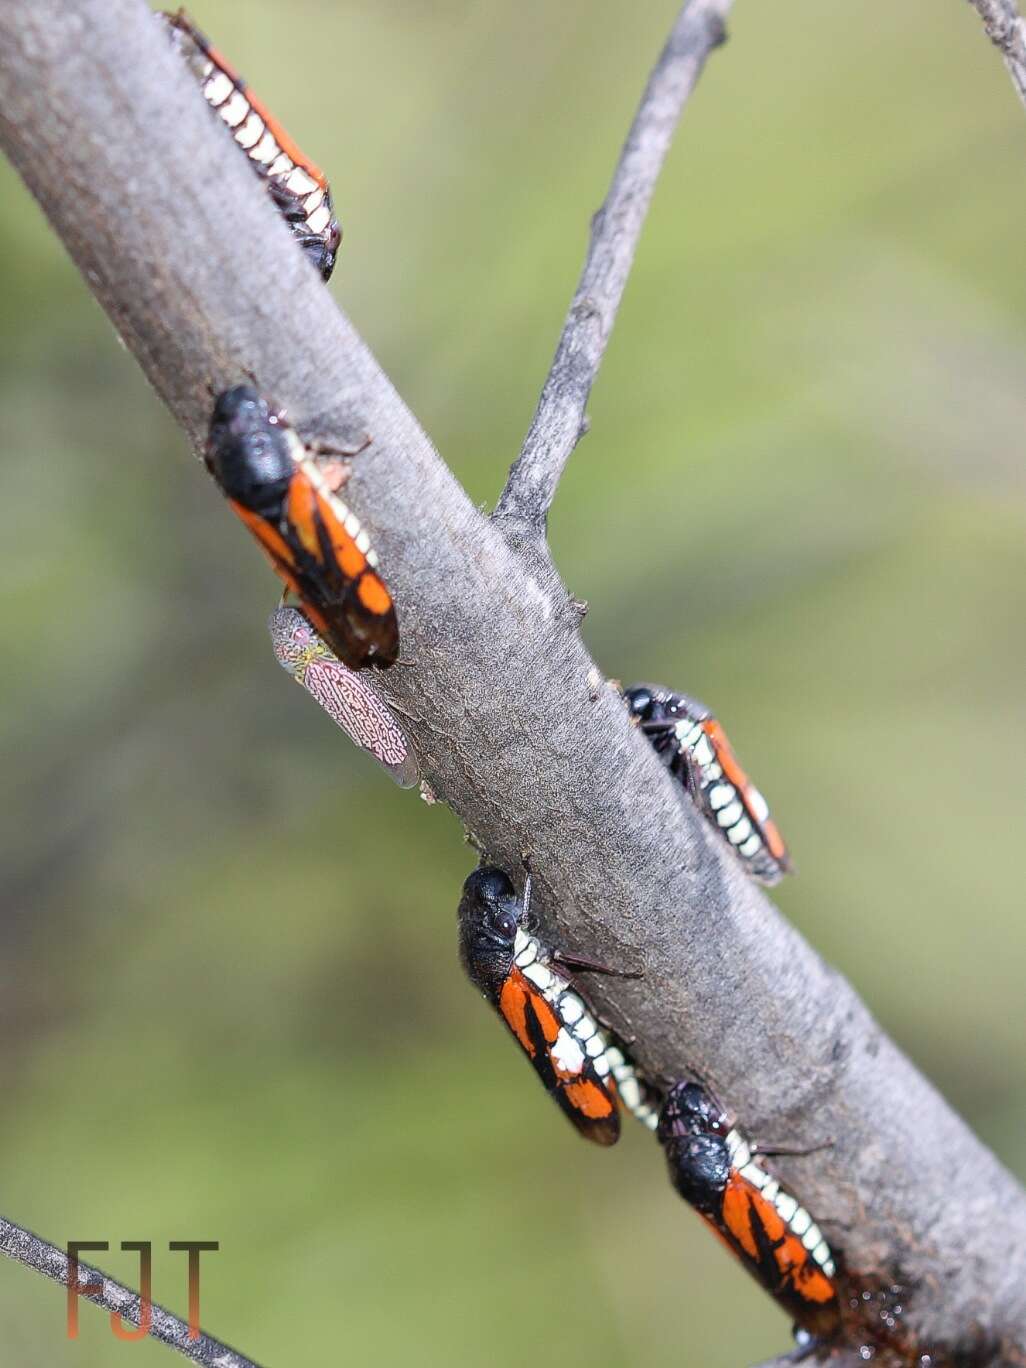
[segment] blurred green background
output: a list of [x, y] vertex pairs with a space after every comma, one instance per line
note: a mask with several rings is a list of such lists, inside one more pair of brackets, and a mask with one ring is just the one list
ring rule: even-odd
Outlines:
[[[394, 788], [276, 667], [264, 629], [277, 585], [140, 376], [20, 185], [5, 169], [0, 200], [5, 543], [0, 960], [0, 1211], [57, 1241], [109, 1238], [108, 1269], [134, 1282], [138, 1265], [119, 1240], [154, 1241], [156, 1298], [185, 1311], [184, 1256], [166, 1253], [168, 1239], [219, 1239], [203, 1266], [202, 1322], [264, 1363], [464, 1364], [736, 1367], [788, 1343], [788, 1325], [669, 1190], [655, 1146], [633, 1126], [611, 1154], [579, 1143], [458, 970], [454, 907], [472, 857], [452, 816]], [[587, 639], [609, 675], [677, 683], [713, 704], [774, 807], [801, 870], [779, 893], [782, 905], [1012, 1168], [1026, 1174], [1022, 868], [1026, 547], [1026, 269], [1026, 118], [965, 0], [913, 0], [861, 10], [839, 0], [738, 5], [731, 42], [707, 70], [666, 169], [579, 450], [557, 497], [551, 535], [568, 586], [591, 603]], [[616, 152], [674, 3], [456, 3], [195, 0], [195, 16], [331, 176], [347, 234], [333, 289], [476, 501], [493, 501], [529, 420]], [[63, 1296], [30, 1272], [0, 1264], [0, 1323], [12, 1365], [169, 1363], [162, 1346], [116, 1343], [102, 1314], [83, 1307], [81, 1340], [65, 1342]], [[629, 575], [607, 548], [626, 539], [638, 549]]]

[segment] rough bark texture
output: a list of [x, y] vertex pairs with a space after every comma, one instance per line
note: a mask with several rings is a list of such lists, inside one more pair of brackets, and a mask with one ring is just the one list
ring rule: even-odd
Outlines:
[[987, 35], [1002, 54], [1011, 79], [1022, 101], [1026, 105], [1026, 21], [1020, 16], [1014, 0], [969, 0], [982, 18]]
[[[1026, 1363], [1026, 1198], [1014, 1181], [877, 1026], [848, 984], [818, 957], [742, 874], [660, 767], [580, 641], [577, 612], [546, 558], [523, 558], [494, 523], [475, 510], [352, 327], [291, 241], [250, 171], [203, 104], [142, 0], [0, 0], [0, 132], [6, 149], [131, 350], [194, 445], [202, 442], [214, 390], [253, 375], [306, 433], [341, 443], [366, 430], [374, 443], [359, 459], [347, 495], [375, 541], [399, 608], [405, 662], [378, 681], [411, 726], [424, 775], [490, 859], [515, 873], [528, 849], [547, 934], [603, 962], [644, 968], [644, 980], [594, 983], [596, 1005], [637, 1037], [635, 1053], [654, 1077], [674, 1078], [699, 1068], [750, 1132], [803, 1144], [834, 1137], [831, 1150], [775, 1162], [781, 1177], [820, 1220], [851, 1275], [849, 1291], [900, 1282], [904, 1329], [926, 1348], [974, 1362]], [[849, 1328], [853, 1345], [867, 1333], [858, 1322]], [[254, 573], [267, 573], [254, 550]], [[226, 511], [226, 535], [238, 534]]]

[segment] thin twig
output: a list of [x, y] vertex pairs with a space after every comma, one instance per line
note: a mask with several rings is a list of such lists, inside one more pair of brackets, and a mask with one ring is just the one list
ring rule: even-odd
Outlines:
[[1013, 83], [1022, 101], [1026, 105], [1026, 21], [1020, 16], [1015, 0], [969, 0], [982, 19], [986, 33], [993, 43], [1001, 52]]
[[725, 39], [725, 19], [733, 0], [689, 0], [683, 6], [647, 84], [615, 170], [606, 199], [593, 218], [586, 259], [532, 423], [493, 515], [503, 521], [517, 521], [540, 536], [562, 472], [586, 426], [586, 405], [614, 323], [659, 174], [684, 107], [712, 50]]
[[[190, 1338], [190, 1326], [154, 1302], [148, 1334], [191, 1360], [208, 1368], [259, 1368], [253, 1361], [201, 1331], [197, 1339]], [[0, 1253], [5, 1255], [67, 1287], [70, 1262], [65, 1252], [27, 1230], [0, 1217]], [[96, 1268], [79, 1261], [77, 1283], [80, 1297], [139, 1327], [141, 1302], [139, 1294]], [[95, 1292], [90, 1285], [99, 1285], [101, 1290]]]

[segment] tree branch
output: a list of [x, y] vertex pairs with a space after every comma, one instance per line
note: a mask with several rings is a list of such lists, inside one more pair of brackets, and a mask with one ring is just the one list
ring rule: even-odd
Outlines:
[[[149, 1335], [206, 1368], [258, 1368], [254, 1362], [203, 1332], [195, 1339], [190, 1339], [188, 1324], [153, 1302]], [[0, 1217], [0, 1253], [68, 1287], [69, 1265], [66, 1253], [32, 1233]], [[140, 1323], [140, 1298], [138, 1294], [94, 1267], [79, 1262], [77, 1284], [80, 1296], [138, 1327]], [[90, 1284], [101, 1284], [100, 1292], [89, 1291]]]
[[1001, 53], [1013, 83], [1022, 101], [1026, 105], [1026, 21], [1019, 14], [1015, 0], [969, 0], [982, 19], [986, 33]]
[[[369, 352], [295, 246], [249, 169], [208, 111], [141, 0], [0, 0], [0, 139], [137, 360], [195, 446], [203, 443], [211, 392], [252, 373], [303, 429], [338, 445], [366, 430], [374, 443], [358, 461], [346, 495], [374, 540], [398, 606], [406, 665], [376, 677], [382, 693], [402, 710], [426, 778], [491, 860], [515, 873], [529, 848], [544, 933], [606, 964], [643, 965], [646, 978], [588, 984], [598, 1009], [636, 1036], [635, 1054], [653, 1077], [683, 1077], [698, 1067], [750, 1131], [805, 1145], [833, 1135], [834, 1147], [811, 1158], [779, 1159], [780, 1176], [813, 1212], [844, 1261], [846, 1292], [855, 1295], [871, 1277], [902, 1283], [908, 1334], [935, 1351], [974, 1353], [976, 1362], [1026, 1363], [1026, 1198], [1013, 1180], [880, 1030], [849, 985], [825, 965], [742, 873], [662, 768], [584, 648], [572, 606], [553, 571], [539, 572], [467, 499]], [[226, 536], [238, 532], [226, 509]]]
[[686, 0], [649, 80], [624, 145], [604, 203], [592, 219], [589, 247], [583, 268], [534, 418], [493, 515], [501, 521], [519, 523], [525, 536], [543, 537], [546, 517], [564, 467], [586, 427], [586, 405], [609, 339], [659, 175], [684, 107], [712, 50], [725, 40], [725, 19], [733, 0]]

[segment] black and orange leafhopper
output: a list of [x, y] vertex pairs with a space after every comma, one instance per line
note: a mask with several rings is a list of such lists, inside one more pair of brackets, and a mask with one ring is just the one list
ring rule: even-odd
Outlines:
[[763, 797], [740, 764], [721, 724], [705, 705], [690, 696], [658, 685], [642, 684], [624, 691], [630, 712], [664, 763], [688, 790], [702, 814], [728, 844], [751, 877], [770, 887], [793, 869], [787, 848]]
[[267, 189], [300, 246], [326, 281], [333, 271], [342, 235], [340, 225], [334, 214], [330, 188], [322, 170], [304, 155], [263, 103], [256, 99], [242, 78], [181, 9], [175, 13], [163, 12], [160, 17], [169, 25], [178, 48], [201, 87], [205, 100], [221, 119]]
[[826, 1240], [808, 1212], [758, 1163], [753, 1148], [703, 1086], [693, 1082], [678, 1082], [668, 1093], [657, 1126], [675, 1188], [705, 1219], [749, 1271], [807, 1333], [825, 1339], [837, 1331], [840, 1321], [835, 1260]]
[[248, 385], [223, 391], [216, 399], [205, 450], [206, 462], [234, 511], [259, 542], [277, 574], [298, 599], [309, 621], [344, 664], [353, 669], [394, 664], [399, 650], [398, 626], [392, 597], [378, 571], [377, 557], [359, 520], [333, 490], [284, 414]]
[[584, 1137], [604, 1146], [615, 1144], [620, 1134], [619, 1100], [650, 1129], [655, 1129], [658, 1107], [655, 1095], [610, 1032], [599, 1023], [572, 979], [558, 965], [606, 973], [597, 964], [564, 954], [557, 956], [524, 928], [529, 904], [529, 881], [523, 901], [517, 897], [511, 879], [496, 867], [481, 867], [465, 881], [459, 912], [460, 956], [469, 977], [495, 1007], [557, 1105]]

